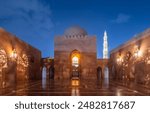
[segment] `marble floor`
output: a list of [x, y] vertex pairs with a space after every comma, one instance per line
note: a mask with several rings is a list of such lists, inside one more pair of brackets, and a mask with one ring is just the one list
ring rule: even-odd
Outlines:
[[3, 96], [149, 96], [150, 94], [150, 87], [147, 87], [143, 85], [135, 84], [132, 82], [126, 82], [110, 80], [107, 79], [103, 80], [72, 80], [74, 81], [68, 80], [56, 80], [58, 81], [50, 80], [46, 80], [46, 79], [42, 81], [31, 81], [28, 83], [23, 83], [21, 82], [16, 85], [10, 86], [12, 87], [2, 88], [0, 90], [0, 95]]

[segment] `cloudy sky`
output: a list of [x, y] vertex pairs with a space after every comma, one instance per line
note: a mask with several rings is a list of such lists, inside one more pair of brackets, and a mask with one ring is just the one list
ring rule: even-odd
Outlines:
[[58, 35], [62, 35], [65, 29], [69, 27], [69, 26], [78, 25], [82, 27], [87, 31], [89, 35], [97, 35], [97, 44], [98, 58], [102, 57], [102, 53], [103, 33], [105, 29], [108, 33], [109, 45], [109, 51], [141, 32], [150, 27], [150, 8], [149, 4], [150, 4], [149, 0], [0, 0], [0, 26], [18, 37], [28, 43], [41, 50], [43, 57], [49, 56], [53, 57], [54, 53], [54, 37]]

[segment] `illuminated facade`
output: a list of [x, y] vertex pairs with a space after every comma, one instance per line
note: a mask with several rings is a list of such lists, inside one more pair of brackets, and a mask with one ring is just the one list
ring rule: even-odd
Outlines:
[[41, 63], [41, 52], [37, 49], [24, 42], [11, 34], [0, 28], [0, 88], [3, 87], [12, 86], [16, 84], [17, 83], [21, 82], [25, 83], [31, 80], [41, 79], [41, 69], [40, 71]]
[[132, 80], [138, 83], [147, 84], [147, 85], [150, 84], [150, 28], [142, 33], [136, 36], [127, 42], [123, 44], [117, 48], [113, 49], [110, 54], [110, 77], [115, 79], [124, 80]]
[[54, 61], [55, 75], [54, 75], [56, 79], [60, 78], [69, 78], [78, 77], [84, 79], [90, 78], [90, 79], [98, 77], [96, 76], [97, 70], [97, 60], [96, 41], [96, 37], [94, 36], [89, 36], [85, 30], [80, 27], [76, 26], [66, 29], [64, 35], [55, 37], [55, 41], [54, 44], [55, 48], [54, 53]]

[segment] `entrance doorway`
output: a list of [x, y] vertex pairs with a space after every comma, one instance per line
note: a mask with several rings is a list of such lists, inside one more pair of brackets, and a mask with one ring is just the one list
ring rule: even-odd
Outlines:
[[72, 73], [71, 71], [72, 75], [71, 78], [79, 78], [80, 76], [80, 55], [79, 51], [75, 50], [74, 50], [71, 55], [71, 69]]
[[76, 56], [75, 55], [72, 59], [72, 77], [79, 77], [79, 58]]
[[102, 69], [103, 68], [99, 67], [97, 69], [97, 79], [100, 80], [101, 80], [102, 76]]

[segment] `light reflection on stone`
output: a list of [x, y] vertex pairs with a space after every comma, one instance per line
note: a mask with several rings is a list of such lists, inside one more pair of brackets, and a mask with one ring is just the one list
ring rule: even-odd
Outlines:
[[149, 90], [143, 88], [143, 86], [136, 84], [130, 85], [130, 83], [129, 82], [126, 86], [126, 82], [125, 84], [120, 81], [116, 81], [110, 80], [111, 84], [110, 82], [109, 87], [107, 87], [104, 85], [104, 81], [98, 81], [98, 83], [93, 80], [80, 80], [80, 85], [78, 86], [73, 86], [71, 85], [71, 81], [65, 80], [48, 80], [48, 79], [44, 81], [46, 82], [36, 81], [28, 82], [25, 86], [25, 84], [21, 82], [16, 84], [12, 83], [14, 86], [10, 85], [12, 86], [10, 88], [2, 89], [0, 91], [0, 95], [19, 95], [40, 96], [80, 96], [120, 96], [131, 96], [129, 95], [135, 96], [146, 95], [150, 95], [150, 94]]
[[109, 80], [110, 79], [106, 78], [105, 77], [103, 85], [105, 88], [109, 88]]
[[71, 82], [71, 88], [72, 86], [71, 92], [71, 96], [80, 96], [79, 86], [80, 84], [80, 80], [78, 79], [72, 79]]
[[121, 92], [122, 90], [121, 89], [117, 89], [116, 94], [116, 96], [122, 96]]
[[42, 88], [45, 89], [46, 89], [46, 67], [44, 67], [42, 71]]
[[80, 96], [80, 92], [78, 87], [73, 87], [71, 91], [72, 91], [71, 94], [71, 96]]
[[109, 72], [108, 67], [105, 67], [104, 72], [104, 84], [105, 88], [108, 88], [109, 86]]
[[71, 81], [71, 85], [74, 86], [79, 86], [80, 82], [81, 81], [75, 79]]

